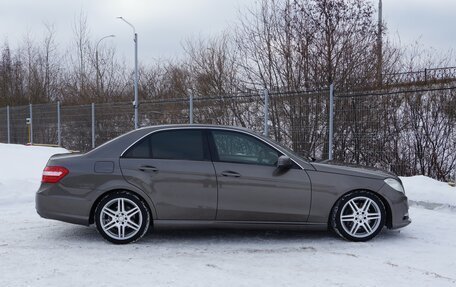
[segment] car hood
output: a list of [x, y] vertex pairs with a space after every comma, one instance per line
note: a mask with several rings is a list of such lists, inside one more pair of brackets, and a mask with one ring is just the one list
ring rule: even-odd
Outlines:
[[324, 162], [313, 162], [312, 165], [317, 171], [331, 173], [341, 174], [345, 175], [363, 177], [379, 179], [392, 178], [398, 179], [397, 175], [394, 174], [387, 171], [375, 168], [368, 167], [357, 165], [352, 165], [343, 163], [339, 163], [331, 161], [326, 161]]

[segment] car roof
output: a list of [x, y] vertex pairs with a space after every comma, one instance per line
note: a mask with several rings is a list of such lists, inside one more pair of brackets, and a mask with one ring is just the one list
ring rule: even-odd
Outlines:
[[150, 131], [163, 129], [170, 128], [220, 128], [227, 129], [240, 130], [244, 131], [253, 132], [252, 130], [242, 127], [225, 125], [205, 124], [166, 124], [162, 125], [158, 125], [142, 127], [137, 130], [148, 130]]

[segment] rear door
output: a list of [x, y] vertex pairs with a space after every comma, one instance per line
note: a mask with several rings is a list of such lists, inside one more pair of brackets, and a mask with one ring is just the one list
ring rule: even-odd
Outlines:
[[276, 166], [278, 157], [281, 153], [264, 142], [249, 134], [235, 131], [213, 129], [211, 132], [210, 141], [218, 183], [218, 203], [217, 220], [224, 221], [252, 221], [287, 222], [302, 222], [307, 220], [309, 214], [311, 201], [311, 191], [310, 180], [306, 172], [296, 165], [287, 171], [279, 171]]
[[217, 187], [214, 167], [210, 159], [206, 134], [203, 129], [174, 129], [155, 132], [141, 140], [124, 153], [120, 160], [122, 172], [126, 180], [149, 194], [157, 212], [157, 219], [170, 220], [215, 220], [217, 197]]

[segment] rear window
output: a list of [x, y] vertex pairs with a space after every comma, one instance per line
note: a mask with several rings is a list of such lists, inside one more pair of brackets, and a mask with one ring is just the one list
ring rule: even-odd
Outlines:
[[123, 157], [128, 158], [151, 158], [150, 139], [148, 136], [147, 138], [143, 139], [130, 148], [124, 155]]
[[199, 161], [208, 160], [208, 156], [205, 142], [202, 130], [171, 130], [154, 133], [139, 142], [130, 148], [124, 155], [125, 158], [145, 158], [160, 159], [183, 160], [192, 160]]

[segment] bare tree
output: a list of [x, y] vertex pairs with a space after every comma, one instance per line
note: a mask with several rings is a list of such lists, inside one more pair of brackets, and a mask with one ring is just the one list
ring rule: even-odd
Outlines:
[[88, 65], [90, 53], [90, 47], [89, 30], [87, 22], [87, 16], [82, 10], [79, 15], [75, 18], [73, 26], [74, 40], [75, 47], [76, 51], [75, 55], [71, 54], [69, 60], [72, 64], [72, 66], [78, 69], [69, 75], [73, 80], [73, 88], [77, 95], [80, 99], [86, 102], [90, 101], [92, 97], [88, 94], [87, 85], [88, 75], [89, 71], [88, 70], [89, 66]]

